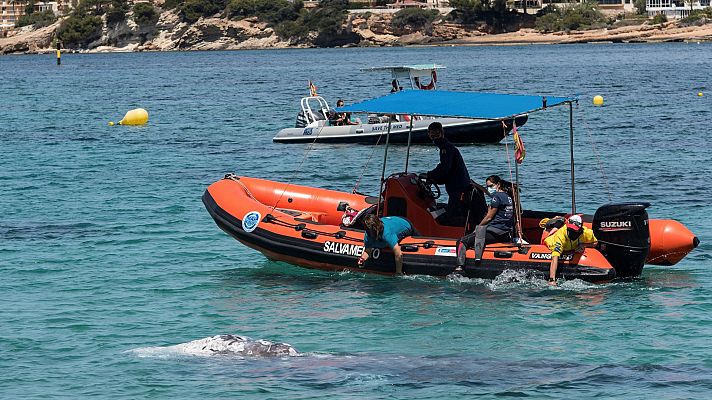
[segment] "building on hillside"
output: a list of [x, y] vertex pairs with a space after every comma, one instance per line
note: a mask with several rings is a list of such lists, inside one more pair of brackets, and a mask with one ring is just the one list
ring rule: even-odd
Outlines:
[[414, 8], [428, 8], [427, 4], [423, 1], [424, 2], [413, 0], [398, 0], [394, 2], [386, 5], [389, 8], [395, 9]]
[[26, 6], [26, 1], [4, 0], [0, 0], [0, 36], [6, 36], [8, 32], [14, 30], [17, 20], [24, 14], [24, 10]]
[[701, 10], [710, 6], [710, 0], [695, 0], [691, 1], [677, 0], [646, 0], [646, 11], [649, 16], [654, 16], [659, 14], [663, 14], [668, 18], [683, 18], [689, 16], [692, 10]]
[[[581, 3], [583, 0], [514, 0], [514, 8], [523, 13], [525, 2], [526, 1], [526, 12], [529, 14], [534, 14], [545, 7], [554, 6], [563, 8], [575, 3]], [[605, 14], [612, 15], [623, 13], [635, 12], [635, 7], [632, 0], [594, 0], [598, 5], [601, 12]]]
[[[28, 0], [0, 0], [0, 36], [6, 36], [14, 30], [20, 17], [25, 14], [25, 9], [29, 2]], [[60, 16], [70, 12], [77, 4], [79, 0], [58, 0], [54, 1], [36, 1], [33, 8], [35, 12], [52, 11], [55, 15]]]

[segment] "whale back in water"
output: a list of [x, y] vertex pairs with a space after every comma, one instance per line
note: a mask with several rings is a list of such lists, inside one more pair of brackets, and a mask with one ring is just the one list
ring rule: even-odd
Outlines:
[[224, 335], [218, 335], [197, 340], [173, 346], [171, 348], [185, 354], [202, 355], [210, 355], [217, 354], [247, 356], [258, 357], [281, 357], [296, 356], [300, 354], [290, 345], [286, 343], [277, 343], [260, 339], [254, 340], [246, 336], [226, 334]]

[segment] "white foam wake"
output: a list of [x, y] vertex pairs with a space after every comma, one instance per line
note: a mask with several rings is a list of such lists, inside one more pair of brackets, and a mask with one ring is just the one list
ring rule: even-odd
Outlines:
[[245, 336], [233, 335], [227, 334], [225, 335], [218, 335], [171, 346], [147, 347], [130, 350], [130, 352], [140, 357], [145, 357], [166, 358], [184, 356], [200, 356], [205, 357], [217, 355], [229, 355], [253, 357], [287, 357], [298, 356], [301, 354], [290, 345], [286, 343], [277, 343], [261, 339], [255, 340]]

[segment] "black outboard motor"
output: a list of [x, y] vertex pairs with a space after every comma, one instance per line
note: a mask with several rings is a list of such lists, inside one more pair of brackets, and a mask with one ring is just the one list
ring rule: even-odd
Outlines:
[[297, 116], [296, 121], [295, 127], [298, 128], [303, 128], [307, 126], [308, 122], [303, 110], [300, 110]]
[[616, 271], [616, 277], [633, 277], [641, 275], [650, 247], [650, 236], [647, 209], [651, 204], [643, 202], [641, 203], [626, 203], [605, 205], [599, 208], [594, 215], [593, 226], [594, 233], [599, 242], [600, 250]]

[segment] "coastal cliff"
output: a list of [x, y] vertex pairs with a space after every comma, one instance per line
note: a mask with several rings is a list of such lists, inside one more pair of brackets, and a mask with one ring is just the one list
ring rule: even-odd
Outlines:
[[[350, 14], [338, 33], [334, 35], [319, 35], [315, 32], [305, 39], [297, 40], [283, 40], [270, 25], [253, 17], [237, 20], [214, 17], [206, 18], [202, 17], [193, 23], [184, 22], [174, 10], [161, 11], [154, 25], [144, 26], [136, 24], [131, 18], [110, 27], [103, 20], [100, 35], [80, 51], [91, 52], [226, 50], [308, 47], [442, 45], [550, 44], [563, 43], [618, 42], [712, 41], [712, 26], [706, 19], [690, 27], [675, 21], [655, 24], [650, 21], [641, 21], [632, 25], [591, 30], [547, 33], [541, 33], [531, 28], [521, 28], [508, 33], [491, 34], [485, 25], [466, 25], [445, 21], [438, 22], [424, 28], [412, 28], [394, 29], [391, 23], [392, 14]], [[38, 53], [52, 51], [56, 35], [61, 23], [61, 19], [51, 25], [40, 29], [22, 28], [13, 36], [0, 39], [0, 54], [21, 53]]]

